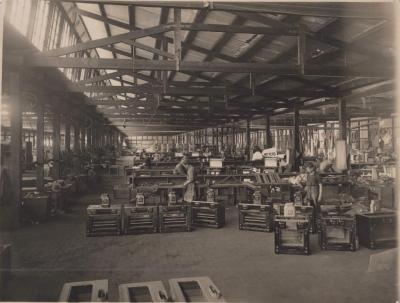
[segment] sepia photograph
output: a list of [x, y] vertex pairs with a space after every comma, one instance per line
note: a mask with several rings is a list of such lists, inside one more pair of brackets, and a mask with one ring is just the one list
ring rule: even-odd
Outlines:
[[399, 303], [398, 260], [398, 152], [400, 148], [397, 80], [400, 74], [400, 1], [302, 1], [125, 0], [0, 0], [0, 302], [110, 302], [393, 303]]

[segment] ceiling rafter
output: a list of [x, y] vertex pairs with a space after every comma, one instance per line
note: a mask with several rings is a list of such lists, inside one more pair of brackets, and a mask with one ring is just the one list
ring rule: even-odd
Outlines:
[[[103, 17], [107, 18], [107, 14], [105, 9], [104, 4], [98, 3], [100, 12]], [[104, 23], [104, 26], [108, 37], [111, 37], [112, 35], [111, 31], [110, 26], [108, 23]], [[123, 81], [122, 76], [119, 76], [119, 80], [122, 87], [124, 85]], [[115, 52], [111, 52], [115, 60], [116, 59], [118, 58]], [[126, 98], [126, 93], [125, 96]]]
[[[189, 49], [193, 44], [196, 38], [197, 34], [197, 32], [189, 32], [185, 40], [186, 41], [182, 41], [182, 51], [181, 55], [182, 61], [184, 60], [188, 53]], [[197, 13], [194, 19], [194, 23], [203, 23], [207, 17], [208, 13], [207, 9], [202, 9], [197, 12]], [[169, 76], [168, 81], [170, 81], [174, 79], [176, 75], [176, 71], [172, 71]], [[208, 51], [205, 52], [208, 53]]]
[[[161, 8], [161, 12], [159, 21], [159, 25], [161, 25], [167, 23], [168, 19], [169, 12], [169, 8]], [[156, 39], [155, 48], [159, 50], [160, 50], [163, 42], [163, 39], [166, 39], [166, 37], [160, 37]], [[157, 60], [159, 58], [159, 54], [155, 53], [153, 55], [153, 60]], [[155, 71], [152, 71], [151, 73], [151, 77], [154, 77]], [[171, 42], [171, 43], [173, 42], [171, 38], [171, 41], [167, 41], [167, 43]]]
[[[230, 33], [224, 33], [221, 38], [217, 41], [211, 50], [206, 56], [204, 60], [205, 62], [212, 61], [214, 58], [214, 54], [221, 52], [221, 51], [226, 44], [233, 38], [234, 34], [229, 32]], [[246, 21], [246, 19], [242, 17], [238, 16], [237, 15], [230, 25], [231, 26], [235, 26], [244, 24]], [[200, 72], [195, 72], [189, 79], [188, 81], [189, 83], [195, 80]]]

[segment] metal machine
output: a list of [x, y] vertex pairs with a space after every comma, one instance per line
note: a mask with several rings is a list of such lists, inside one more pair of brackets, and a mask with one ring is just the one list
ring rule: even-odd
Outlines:
[[356, 215], [357, 228], [359, 241], [361, 245], [372, 249], [380, 247], [392, 247], [396, 245], [396, 241], [397, 237], [396, 232], [396, 215], [395, 211], [384, 211], [386, 212], [374, 213], [370, 213], [360, 214]]
[[238, 203], [239, 215], [239, 229], [244, 230], [248, 230], [269, 232], [273, 232], [273, 215], [272, 206], [268, 204], [263, 205], [261, 204], [254, 204]]
[[125, 234], [148, 233], [156, 233], [158, 230], [158, 206], [143, 206], [125, 205], [123, 211], [123, 229]]
[[86, 281], [66, 283], [63, 286], [61, 293], [59, 297], [59, 302], [104, 302], [108, 300], [108, 280], [96, 280], [92, 281]]
[[174, 302], [226, 302], [221, 293], [217, 287], [210, 278], [206, 277], [191, 277], [189, 278], [170, 279], [169, 284], [171, 293], [171, 297]]
[[192, 216], [192, 221], [194, 226], [208, 227], [212, 227], [219, 228], [225, 225], [225, 207], [222, 203], [214, 202], [196, 201], [191, 202]]
[[170, 206], [172, 205], [164, 206], [159, 205], [159, 232], [186, 231], [191, 231], [191, 209], [190, 205], [180, 205]]
[[151, 281], [153, 282], [132, 283], [119, 285], [119, 302], [168, 302], [169, 300], [168, 295], [163, 283], [160, 281]]
[[353, 216], [339, 215], [324, 215], [320, 218], [319, 227], [319, 242], [322, 250], [346, 250], [355, 251], [358, 247], [358, 243], [355, 218]]
[[112, 235], [120, 235], [122, 230], [122, 205], [112, 205], [109, 207], [103, 207], [100, 205], [89, 205], [87, 209], [87, 214], [86, 235], [89, 236]]
[[291, 254], [303, 254], [308, 255], [312, 252], [310, 251], [309, 238], [309, 222], [307, 218], [302, 216], [290, 217], [277, 216], [274, 223], [275, 227], [275, 253], [278, 254], [284, 253]]

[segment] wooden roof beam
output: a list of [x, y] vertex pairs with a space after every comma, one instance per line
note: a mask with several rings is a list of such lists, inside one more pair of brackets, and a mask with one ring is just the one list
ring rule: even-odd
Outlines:
[[166, 32], [173, 30], [175, 26], [171, 24], [164, 24], [166, 25], [155, 26], [155, 27], [139, 30], [122, 34], [116, 35], [110, 37], [98, 39], [76, 44], [76, 45], [64, 47], [43, 52], [42, 55], [45, 56], [61, 56], [90, 49], [92, 49], [117, 43], [123, 42], [127, 40], [136, 39]]
[[70, 2], [93, 3], [100, 3], [118, 5], [136, 5], [146, 7], [163, 7], [189, 9], [202, 9], [207, 8], [213, 10], [219, 10], [237, 12], [249, 12], [268, 13], [287, 14], [326, 17], [355, 18], [368, 19], [394, 18], [393, 7], [393, 3], [387, 2], [379, 3], [318, 3], [311, 5], [307, 3], [259, 3], [243, 2], [239, 3], [231, 2], [223, 2], [177, 1], [143, 1], [121, 0], [59, 0], [57, 1]]
[[[298, 65], [288, 64], [276, 64], [257, 62], [259, 63], [235, 63], [213, 62], [194, 62], [182, 61], [180, 68], [183, 71], [219, 72], [242, 73], [259, 73], [275, 75], [299, 75]], [[23, 58], [10, 56], [10, 62], [17, 64], [25, 64], [32, 67], [52, 67], [106, 69], [131, 70], [131, 60], [127, 59], [113, 59], [49, 57], [38, 55]], [[393, 66], [376, 66], [372, 63], [368, 66], [349, 67], [341, 66], [330, 66], [312, 65], [310, 64], [305, 67], [305, 75], [316, 76], [347, 77], [351, 76], [360, 77], [394, 77]], [[169, 60], [136, 60], [136, 70], [175, 70], [176, 66], [175, 61]]]

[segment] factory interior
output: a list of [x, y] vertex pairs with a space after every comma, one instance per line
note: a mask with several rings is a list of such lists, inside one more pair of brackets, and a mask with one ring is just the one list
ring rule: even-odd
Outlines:
[[80, 0], [2, 0], [0, 6], [0, 67], [1, 159], [0, 188], [0, 300], [34, 302], [330, 302], [396, 302], [398, 298], [397, 265], [397, 194], [396, 181], [399, 119], [396, 110], [396, 7], [394, 2], [259, 2]]

